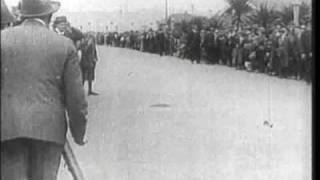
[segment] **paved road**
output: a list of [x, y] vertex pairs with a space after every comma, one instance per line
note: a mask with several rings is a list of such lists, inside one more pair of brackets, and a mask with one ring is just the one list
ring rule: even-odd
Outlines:
[[[114, 48], [98, 47], [100, 59], [97, 69], [95, 88], [101, 95], [94, 97], [88, 97], [89, 111], [88, 144], [84, 147], [73, 146], [77, 157], [87, 180], [211, 180], [215, 179], [232, 180], [302, 180], [311, 179], [311, 87], [300, 81], [280, 79], [261, 74], [245, 72], [222, 66], [193, 65], [188, 61], [170, 57], [162, 57], [130, 50]], [[71, 180], [70, 176], [66, 169], [61, 165], [60, 180]]]

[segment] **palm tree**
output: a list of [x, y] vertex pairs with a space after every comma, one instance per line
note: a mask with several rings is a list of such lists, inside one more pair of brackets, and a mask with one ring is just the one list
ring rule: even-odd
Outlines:
[[249, 22], [255, 24], [261, 25], [262, 27], [266, 28], [270, 25], [274, 23], [278, 18], [276, 12], [273, 8], [269, 8], [268, 5], [268, 3], [263, 3], [262, 5], [261, 3], [259, 9], [255, 10], [255, 12], [251, 15], [247, 17]]
[[242, 21], [242, 16], [246, 13], [252, 10], [252, 9], [248, 4], [250, 0], [227, 0], [228, 3], [230, 7], [228, 8], [226, 12], [235, 16], [235, 20], [234, 20], [233, 24], [235, 23], [237, 27], [238, 30], [240, 25], [240, 24]]
[[292, 16], [294, 16], [293, 7], [290, 5], [286, 6], [284, 6], [280, 12], [278, 12], [279, 17], [281, 21], [284, 25], [287, 25], [292, 22], [294, 17]]
[[212, 17], [209, 19], [209, 26], [214, 28], [216, 29], [220, 29], [224, 26], [224, 22], [223, 21], [220, 17], [216, 16]]
[[[280, 20], [285, 24], [283, 25], [287, 25], [292, 22], [294, 18], [294, 14], [293, 7], [292, 5], [286, 5], [288, 6], [283, 7], [280, 13], [279, 11], [278, 13]], [[300, 6], [299, 15], [299, 23], [304, 23], [310, 20], [312, 16], [311, 15], [311, 6], [308, 4], [304, 2], [302, 2]]]
[[200, 30], [201, 29], [203, 29], [204, 25], [205, 18], [200, 16], [198, 16], [194, 17], [191, 21], [190, 24], [193, 25], [198, 26], [196, 27]]
[[299, 19], [299, 23], [303, 24], [304, 23], [309, 22], [307, 21], [311, 21], [312, 14], [311, 10], [311, 6], [305, 2], [302, 2], [300, 6]]

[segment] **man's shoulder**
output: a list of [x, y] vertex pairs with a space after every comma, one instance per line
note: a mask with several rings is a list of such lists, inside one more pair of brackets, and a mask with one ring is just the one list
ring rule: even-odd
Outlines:
[[[55, 42], [59, 42], [66, 45], [70, 43], [72, 44], [72, 41], [65, 37], [58, 34], [52, 30], [49, 29], [45, 27], [40, 26], [36, 26], [30, 27], [32, 26], [26, 26], [21, 25], [6, 29], [2, 31], [1, 32], [2, 37], [15, 38], [19, 37], [20, 36], [25, 36], [27, 31], [32, 30], [33, 34], [33, 35], [37, 34], [47, 38], [45, 39], [50, 39], [50, 41]], [[28, 34], [26, 35], [30, 35], [32, 34]]]
[[70, 49], [75, 48], [72, 40], [69, 38], [62, 35], [57, 34], [57, 33], [52, 30], [49, 30], [49, 28], [47, 33], [49, 38], [52, 42], [51, 44], [54, 44], [56, 46], [58, 45], [64, 48], [65, 49]]

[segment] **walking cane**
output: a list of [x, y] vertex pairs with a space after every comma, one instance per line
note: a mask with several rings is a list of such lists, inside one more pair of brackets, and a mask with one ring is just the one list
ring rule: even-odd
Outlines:
[[76, 159], [73, 151], [68, 140], [67, 139], [64, 147], [63, 156], [63, 157], [74, 180], [84, 180], [84, 177], [79, 165]]

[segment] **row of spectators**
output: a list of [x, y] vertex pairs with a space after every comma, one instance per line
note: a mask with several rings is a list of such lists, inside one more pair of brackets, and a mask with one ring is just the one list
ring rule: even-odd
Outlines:
[[180, 36], [174, 36], [172, 32], [161, 29], [154, 31], [151, 29], [148, 31], [133, 31], [121, 33], [114, 32], [112, 33], [97, 33], [98, 44], [117, 47], [129, 48], [145, 52], [154, 53], [161, 55], [167, 55], [176, 56], [185, 59], [189, 59], [194, 63], [199, 63], [203, 61], [210, 64], [220, 64], [234, 67], [240, 69], [264, 73], [282, 78], [292, 78], [311, 82], [312, 58], [312, 31], [310, 25], [295, 26], [291, 25], [285, 26], [275, 25], [274, 27], [267, 29], [260, 27], [248, 27], [241, 30], [230, 29], [226, 30], [221, 30], [212, 28], [200, 29], [195, 26], [190, 27], [186, 32], [182, 32]]

